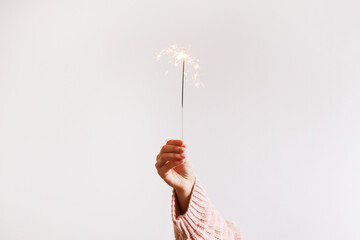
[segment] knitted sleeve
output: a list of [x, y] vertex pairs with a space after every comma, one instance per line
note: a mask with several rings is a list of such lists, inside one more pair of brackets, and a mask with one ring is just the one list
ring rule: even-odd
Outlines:
[[234, 223], [228, 220], [223, 219], [219, 213], [208, 199], [204, 190], [196, 177], [194, 186], [190, 198], [188, 209], [183, 215], [180, 215], [180, 210], [175, 191], [173, 189], [171, 209], [172, 220], [174, 225], [175, 240], [198, 240], [202, 239], [211, 240], [241, 240], [242, 238], [240, 231]]

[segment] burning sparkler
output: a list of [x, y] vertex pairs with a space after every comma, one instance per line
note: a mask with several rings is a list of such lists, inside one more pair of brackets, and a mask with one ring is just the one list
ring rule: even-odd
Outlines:
[[[185, 53], [185, 49], [181, 50], [175, 45], [173, 45], [170, 47], [162, 50], [156, 55], [157, 61], [161, 59], [162, 55], [169, 54], [171, 58], [170, 57], [169, 63], [177, 67], [181, 61], [182, 63], [182, 81], [181, 114], [181, 118], [182, 140], [183, 138], [183, 120], [184, 98], [184, 88], [185, 78], [188, 74], [188, 72], [191, 74], [190, 77], [193, 83], [196, 87], [200, 87], [200, 86], [204, 87], [204, 85], [198, 78], [198, 72], [197, 72], [200, 66], [199, 65], [199, 59], [196, 59], [191, 57]], [[185, 69], [185, 59], [187, 64], [190, 68], [188, 69], [192, 71], [186, 72]]]

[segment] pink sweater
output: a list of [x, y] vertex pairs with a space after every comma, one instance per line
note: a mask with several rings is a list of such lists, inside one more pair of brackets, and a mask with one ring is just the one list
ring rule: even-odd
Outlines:
[[175, 240], [198, 240], [202, 239], [209, 240], [241, 240], [242, 238], [240, 231], [234, 223], [228, 220], [223, 219], [219, 213], [208, 199], [204, 190], [196, 177], [194, 186], [192, 191], [188, 208], [185, 214], [180, 215], [180, 210], [175, 191], [173, 189], [171, 210], [172, 214], [172, 220], [174, 225]]

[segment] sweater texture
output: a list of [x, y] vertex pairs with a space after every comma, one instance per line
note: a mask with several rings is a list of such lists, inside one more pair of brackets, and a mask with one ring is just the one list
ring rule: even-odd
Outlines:
[[196, 176], [190, 199], [188, 209], [184, 214], [180, 215], [180, 209], [175, 190], [173, 188], [171, 210], [172, 220], [174, 224], [174, 232], [176, 240], [228, 240], [242, 240], [241, 233], [236, 224], [223, 218], [210, 201], [207, 196], [197, 177]]

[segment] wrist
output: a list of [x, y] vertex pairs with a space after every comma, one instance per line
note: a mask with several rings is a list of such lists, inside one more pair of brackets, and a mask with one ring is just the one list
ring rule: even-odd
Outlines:
[[181, 214], [185, 214], [188, 208], [190, 201], [192, 190], [195, 183], [195, 177], [187, 184], [183, 185], [183, 186], [178, 188], [174, 188], [176, 195], [177, 200], [179, 204], [180, 215]]
[[189, 180], [189, 182], [179, 187], [175, 188], [174, 189], [177, 195], [181, 196], [182, 197], [187, 197], [191, 195], [192, 189], [195, 183], [195, 176]]

